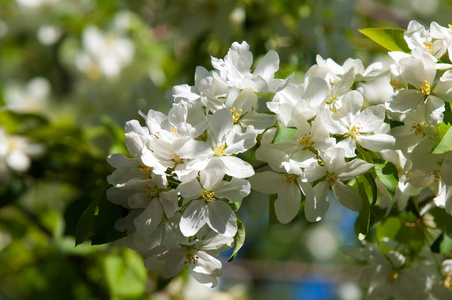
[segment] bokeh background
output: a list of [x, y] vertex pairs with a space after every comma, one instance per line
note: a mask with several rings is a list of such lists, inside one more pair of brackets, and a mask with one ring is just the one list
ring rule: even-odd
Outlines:
[[452, 15], [452, 2], [446, 0], [94, 0], [0, 0], [0, 299], [312, 299], [358, 300], [365, 296], [357, 281], [363, 267], [340, 252], [340, 246], [357, 244], [353, 229], [355, 214], [338, 206], [333, 207], [321, 222], [310, 225], [301, 215], [288, 225], [269, 225], [268, 196], [255, 193], [244, 200], [239, 216], [247, 230], [246, 242], [235, 261], [225, 264], [220, 286], [212, 290], [201, 286], [184, 273], [170, 281], [144, 269], [142, 257], [122, 246], [121, 241], [93, 247], [88, 241], [74, 248], [77, 222], [86, 207], [101, 196], [107, 187], [106, 178], [113, 170], [106, 162], [107, 154], [125, 152], [123, 126], [126, 121], [140, 118], [138, 112], [153, 109], [166, 113], [172, 104], [164, 96], [176, 84], [193, 84], [195, 67], [201, 65], [211, 70], [210, 56], [223, 58], [233, 41], [248, 41], [256, 61], [272, 48], [280, 54], [281, 65], [276, 77], [283, 78], [295, 72], [294, 81], [301, 80], [305, 71], [314, 64], [316, 55], [333, 59], [340, 64], [350, 57], [363, 59], [365, 67], [375, 60], [386, 59], [384, 50], [359, 33], [357, 29], [371, 27], [405, 27], [412, 18], [428, 26], [433, 20], [446, 27]]

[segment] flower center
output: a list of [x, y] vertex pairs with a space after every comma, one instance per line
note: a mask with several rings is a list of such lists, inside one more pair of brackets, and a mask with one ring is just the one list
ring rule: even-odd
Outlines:
[[220, 142], [218, 142], [218, 145], [214, 147], [214, 154], [212, 155], [219, 157], [224, 155], [224, 152], [226, 148], [226, 145], [220, 144]]
[[178, 154], [173, 152], [174, 151], [171, 151], [171, 155], [169, 156], [173, 157], [172, 160], [173, 161], [177, 164], [182, 164], [184, 163], [184, 159], [181, 158]]
[[424, 132], [424, 130], [427, 126], [426, 124], [416, 123], [418, 124], [414, 123], [413, 122], [413, 127], [412, 125], [410, 131], [414, 131], [415, 135], [418, 135]]
[[336, 182], [337, 182], [340, 180], [337, 178], [332, 174], [328, 174], [326, 180], [327, 183], [331, 186], [335, 186]]
[[154, 197], [154, 196], [158, 195], [158, 189], [154, 186], [152, 186], [146, 185], [145, 189], [145, 193], [150, 197]]
[[171, 133], [176, 133], [177, 132], [177, 128], [175, 127], [171, 127], [170, 129]]
[[213, 190], [214, 189], [209, 189], [211, 190], [203, 190], [203, 199], [209, 202], [214, 202], [215, 200], [214, 194], [215, 194]]
[[440, 180], [440, 170], [436, 170], [432, 171], [426, 171], [426, 174], [431, 177], [433, 177], [433, 179], [436, 183], [437, 182]]
[[423, 43], [427, 50], [431, 53], [433, 52], [433, 43], [429, 42], [425, 42]]
[[352, 123], [349, 123], [349, 128], [348, 126], [349, 131], [349, 135], [354, 138], [357, 136], [362, 128], [362, 127], [360, 122], [358, 122], [352, 126], [351, 127]]
[[298, 143], [305, 148], [307, 148], [311, 146], [312, 144], [312, 138], [309, 134], [309, 137], [306, 133], [305, 135], [306, 136], [302, 138], [297, 140]]
[[297, 179], [298, 175], [293, 174], [283, 173], [281, 178], [281, 182], [283, 183], [287, 183], [287, 185], [291, 185], [289, 184], [293, 182]]
[[452, 277], [450, 273], [447, 273], [447, 274], [443, 279], [444, 286], [449, 290], [452, 290]]
[[199, 259], [199, 256], [196, 255], [191, 253], [192, 252], [188, 251], [187, 252], [184, 263], [187, 267], [190, 264], [196, 264], [198, 259]]
[[242, 111], [242, 109], [238, 109], [240, 110], [236, 111], [235, 107], [230, 110], [232, 114], [234, 123], [237, 123], [240, 118]]
[[146, 164], [141, 163], [138, 168], [139, 171], [148, 175], [148, 178], [151, 178], [153, 168], [145, 165]]
[[391, 85], [395, 91], [404, 88], [404, 85], [403, 84], [398, 82], [396, 79], [392, 79], [390, 82]]
[[419, 86], [420, 89], [421, 90], [416, 92], [419, 94], [421, 93], [426, 95], [428, 96], [430, 93], [430, 88], [431, 84], [428, 81], [424, 80], [425, 81], [421, 82]]
[[399, 271], [395, 270], [393, 271], [389, 274], [388, 275], [386, 278], [387, 281], [392, 282], [396, 281], [398, 277], [398, 272]]

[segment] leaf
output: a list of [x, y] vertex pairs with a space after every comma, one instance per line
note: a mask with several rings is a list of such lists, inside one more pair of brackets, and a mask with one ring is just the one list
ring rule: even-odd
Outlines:
[[138, 297], [145, 292], [147, 277], [147, 273], [142, 259], [140, 255], [130, 250], [125, 250], [116, 255], [107, 255], [104, 262], [104, 273], [106, 277], [110, 293], [117, 299], [129, 299]]
[[451, 129], [452, 125], [448, 124], [440, 123], [438, 127], [439, 129], [439, 134], [437, 138], [433, 147], [432, 154], [441, 154], [452, 150], [452, 131]]
[[232, 262], [230, 261], [234, 260], [237, 255], [237, 254], [240, 249], [244, 244], [245, 238], [245, 227], [242, 222], [238, 219], [237, 220], [237, 232], [234, 238], [233, 246], [234, 250], [232, 254], [228, 260], [226, 261], [228, 262]]
[[280, 126], [278, 123], [276, 133], [274, 137], [273, 142], [275, 144], [281, 143], [291, 138], [297, 133], [297, 129], [292, 127], [288, 127]]
[[96, 200], [91, 203], [86, 209], [81, 216], [77, 223], [76, 229], [75, 232], [75, 246], [79, 245], [92, 236], [93, 232], [93, 226], [96, 209], [98, 204], [99, 200]]
[[[73, 200], [67, 207], [64, 212], [65, 230], [63, 235], [70, 235], [75, 237], [77, 228], [78, 222], [83, 214], [93, 201], [88, 197], [84, 197]], [[94, 216], [94, 211], [93, 214]]]
[[376, 174], [389, 196], [391, 200], [398, 186], [398, 172], [396, 167], [393, 163], [379, 159], [374, 159], [373, 163], [374, 163]]
[[99, 211], [97, 215], [94, 219], [92, 239], [92, 245], [98, 245], [108, 243], [119, 239], [127, 235], [125, 232], [120, 232], [115, 229], [115, 224], [117, 220], [123, 217], [123, 209], [120, 205], [115, 205], [106, 198], [106, 192], [100, 197], [99, 206]]
[[356, 220], [354, 229], [357, 236], [359, 240], [364, 240], [373, 225], [374, 217], [371, 210], [371, 207], [369, 203], [368, 196], [366, 191], [365, 184], [359, 180], [360, 179], [362, 180], [363, 178], [359, 178], [357, 181], [359, 195], [360, 195], [363, 203], [363, 207], [359, 214], [358, 218]]
[[359, 31], [366, 36], [377, 43], [385, 48], [390, 51], [402, 51], [406, 53], [410, 53], [411, 51], [408, 46], [404, 38], [404, 34], [405, 30], [397, 28], [368, 28], [364, 29], [360, 29]]
[[444, 117], [443, 122], [446, 124], [452, 124], [452, 114], [451, 103], [446, 102], [445, 105], [445, 112], [443, 113]]
[[435, 207], [431, 209], [430, 208], [429, 212], [433, 217], [437, 228], [450, 235], [452, 235], [452, 215], [448, 214], [443, 208], [437, 207]]
[[277, 218], [274, 206], [274, 204], [277, 198], [277, 194], [271, 194], [269, 198], [270, 202], [269, 209], [269, 225], [271, 225], [280, 224], [280, 223]]
[[390, 217], [386, 219], [377, 227], [376, 233], [377, 243], [380, 249], [384, 254], [392, 250], [394, 250], [382, 243], [385, 239], [394, 240], [400, 230], [402, 226], [402, 221], [397, 217]]

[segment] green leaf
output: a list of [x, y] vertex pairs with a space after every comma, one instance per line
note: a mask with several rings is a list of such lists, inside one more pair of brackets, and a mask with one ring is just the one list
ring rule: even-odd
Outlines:
[[234, 260], [237, 255], [237, 254], [240, 249], [244, 244], [245, 238], [245, 228], [242, 222], [238, 219], [237, 220], [237, 225], [238, 229], [236, 235], [235, 234], [234, 239], [233, 246], [234, 250], [232, 254], [228, 260], [226, 261], [228, 262], [232, 262], [230, 261]]
[[140, 255], [130, 250], [125, 250], [116, 255], [107, 255], [104, 262], [104, 273], [106, 277], [110, 293], [117, 299], [129, 299], [138, 297], [145, 292], [147, 277], [147, 272], [144, 266], [143, 260]]
[[452, 235], [452, 215], [448, 214], [443, 208], [437, 207], [435, 207], [431, 209], [430, 208], [429, 212], [433, 217], [437, 228], [450, 235]]
[[396, 28], [367, 28], [365, 29], [360, 29], [359, 31], [377, 43], [385, 48], [390, 51], [402, 51], [407, 53], [411, 52], [404, 38], [404, 34], [405, 30]]
[[437, 138], [433, 147], [432, 154], [441, 154], [452, 150], [452, 131], [451, 129], [452, 125], [448, 124], [440, 123], [438, 127], [439, 129], [439, 134]]
[[395, 240], [395, 238], [400, 230], [402, 226], [402, 221], [397, 217], [390, 217], [386, 219], [377, 227], [376, 233], [377, 243], [380, 249], [383, 253], [386, 253], [392, 250], [394, 250], [387, 246], [383, 243], [381, 242], [387, 239], [391, 240]]
[[277, 194], [271, 194], [269, 198], [270, 202], [269, 209], [269, 225], [271, 225], [280, 224], [280, 223], [277, 218], [274, 206], [274, 204], [277, 198]]
[[398, 172], [396, 167], [393, 163], [379, 159], [373, 159], [374, 163], [376, 174], [391, 199], [393, 197], [398, 185]]
[[273, 142], [275, 144], [281, 143], [291, 138], [297, 133], [297, 129], [292, 127], [288, 127], [280, 126], [278, 123], [276, 133], [274, 137]]
[[100, 199], [99, 204], [99, 211], [97, 215], [94, 219], [92, 239], [92, 245], [98, 245], [108, 243], [119, 239], [125, 236], [127, 234], [124, 232], [118, 232], [115, 228], [115, 222], [119, 219], [123, 217], [123, 209], [120, 205], [115, 205], [106, 198], [106, 192], [104, 192]]
[[359, 195], [360, 195], [363, 203], [363, 207], [359, 214], [359, 215], [355, 223], [355, 232], [359, 240], [365, 239], [371, 228], [373, 224], [373, 220], [375, 219], [371, 210], [371, 207], [369, 203], [368, 197], [364, 183], [359, 180], [365, 180], [363, 176], [362, 178], [358, 178], [357, 182]]
[[99, 200], [96, 200], [91, 203], [86, 209], [81, 216], [77, 223], [76, 229], [75, 232], [75, 244], [76, 246], [82, 243], [93, 235], [93, 226], [96, 209], [98, 204]]
[[452, 114], [451, 103], [446, 102], [445, 105], [445, 112], [443, 113], [444, 117], [443, 122], [446, 124], [452, 124]]
[[[93, 201], [88, 197], [81, 197], [83, 198], [78, 198], [71, 202], [64, 211], [64, 215], [65, 227], [64, 235], [70, 235], [75, 237], [77, 228], [78, 222], [83, 214]], [[94, 217], [94, 211], [93, 214]]]

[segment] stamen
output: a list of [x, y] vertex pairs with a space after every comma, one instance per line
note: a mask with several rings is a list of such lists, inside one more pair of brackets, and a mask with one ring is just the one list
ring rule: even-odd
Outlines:
[[242, 111], [242, 109], [240, 109], [236, 112], [235, 106], [234, 108], [230, 109], [230, 110], [233, 115], [233, 119], [234, 123], [237, 123], [239, 121]]
[[215, 200], [214, 194], [215, 194], [212, 188], [211, 190], [207, 191], [208, 190], [203, 190], [203, 199], [209, 202], [214, 202]]
[[399, 90], [405, 87], [404, 86], [403, 84], [398, 82], [396, 79], [392, 79], [390, 82], [391, 85], [395, 91]]
[[424, 132], [424, 130], [427, 126], [426, 124], [422, 124], [418, 123], [419, 124], [413, 123], [413, 127], [412, 125], [410, 131], [413, 131], [414, 129], [414, 134], [417, 135], [418, 135]]
[[430, 93], [430, 83], [428, 81], [424, 80], [425, 81], [421, 82], [419, 86], [420, 90], [421, 91], [417, 91], [418, 94], [422, 93], [428, 96]]
[[327, 177], [326, 182], [331, 186], [335, 186], [336, 182], [337, 182], [340, 180], [337, 178], [332, 174], [328, 174]]
[[291, 185], [289, 184], [291, 183], [297, 179], [298, 175], [293, 174], [283, 173], [284, 174], [280, 174], [282, 175], [281, 182], [283, 183], [287, 183], [287, 185]]
[[223, 156], [226, 146], [219, 143], [221, 142], [218, 142], [218, 144], [218, 145], [214, 147], [214, 156], [220, 157]]
[[306, 137], [297, 140], [298, 143], [305, 148], [307, 148], [311, 146], [312, 142], [312, 137], [307, 135], [306, 133], [305, 136]]

